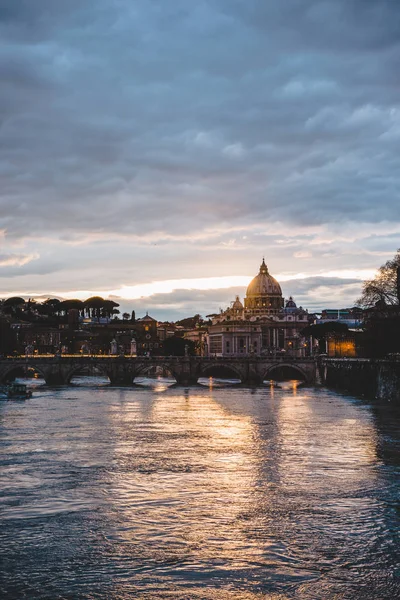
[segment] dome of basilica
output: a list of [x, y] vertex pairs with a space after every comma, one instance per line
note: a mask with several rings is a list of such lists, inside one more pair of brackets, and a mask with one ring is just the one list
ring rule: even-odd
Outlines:
[[262, 263], [260, 267], [259, 273], [250, 283], [247, 288], [246, 297], [248, 298], [264, 296], [282, 296], [282, 291], [280, 286], [276, 279], [269, 274], [268, 269], [263, 258]]
[[286, 308], [296, 309], [297, 307], [296, 303], [294, 301], [292, 296], [290, 296], [288, 301], [286, 303]]
[[235, 300], [232, 304], [232, 309], [238, 310], [242, 310], [243, 309], [243, 305], [240, 300], [239, 296], [236, 296]]

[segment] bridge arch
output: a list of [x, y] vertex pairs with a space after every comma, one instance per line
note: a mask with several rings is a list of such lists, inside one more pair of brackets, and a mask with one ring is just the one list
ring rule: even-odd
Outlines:
[[309, 382], [310, 378], [309, 374], [301, 367], [294, 363], [276, 363], [268, 367], [263, 376], [263, 380], [267, 380], [274, 379], [273, 375], [281, 380], [289, 379], [293, 379], [297, 378], [296, 376], [306, 382]]
[[[64, 377], [64, 383], [69, 384], [74, 376], [76, 376], [80, 374], [84, 374], [84, 371], [89, 371], [89, 376], [94, 375], [101, 375], [111, 380], [110, 374], [107, 369], [105, 365], [97, 363], [92, 364], [94, 365], [86, 365], [76, 364], [71, 367], [65, 372]], [[98, 373], [91, 373], [95, 368]]]
[[200, 368], [199, 377], [219, 377], [229, 379], [238, 379], [243, 383], [243, 373], [235, 366], [223, 362], [219, 363], [206, 364]]
[[[46, 381], [46, 372], [36, 365], [35, 361], [29, 361], [22, 364], [11, 364], [1, 370], [0, 375], [0, 379], [1, 383], [5, 383], [10, 380], [15, 378], [20, 372], [25, 370], [32, 369], [38, 373]], [[10, 377], [13, 373], [17, 373], [14, 377]]]
[[168, 360], [157, 362], [156, 366], [153, 361], [144, 362], [139, 364], [135, 366], [135, 371], [133, 375], [134, 378], [141, 377], [146, 375], [150, 369], [154, 369], [155, 366], [159, 367], [165, 371], [171, 374], [171, 375], [178, 383], [179, 379], [179, 373], [176, 368], [176, 365], [171, 364]]

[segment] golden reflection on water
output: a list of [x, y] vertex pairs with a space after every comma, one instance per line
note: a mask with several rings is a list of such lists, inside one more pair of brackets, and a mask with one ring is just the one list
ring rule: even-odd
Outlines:
[[180, 391], [177, 395], [157, 393], [149, 408], [146, 421], [138, 416], [142, 409], [135, 403], [126, 402], [114, 416], [127, 434], [115, 445], [115, 460], [125, 476], [115, 475], [111, 485], [112, 500], [124, 523], [124, 528], [118, 534], [124, 543], [138, 544], [140, 539], [145, 539], [148, 551], [154, 543], [159, 554], [165, 546], [165, 552], [179, 555], [194, 552], [204, 560], [213, 559], [234, 561], [241, 565], [243, 558], [243, 547], [247, 548], [247, 561], [253, 553], [248, 551], [248, 541], [241, 528], [234, 523], [248, 500], [256, 465], [256, 457], [253, 453], [254, 424], [250, 416], [234, 414], [221, 406], [213, 397], [211, 389], [193, 395]]
[[[315, 513], [365, 509], [365, 502], [359, 492], [365, 483], [375, 477], [368, 468], [376, 461], [375, 432], [372, 420], [356, 418], [361, 408], [338, 400], [319, 402], [317, 394], [292, 382], [252, 392], [238, 388], [231, 394], [213, 386], [204, 389], [164, 390], [158, 382], [146, 398], [126, 394], [124, 401], [112, 415], [116, 429], [114, 455], [115, 471], [110, 474], [109, 500], [117, 517], [113, 540], [114, 550], [126, 546], [152, 569], [159, 564], [175, 564], [174, 569], [242, 571], [263, 564], [279, 564], [280, 577], [311, 579], [319, 577], [318, 569], [310, 570], [306, 560], [315, 563], [315, 557], [308, 555], [308, 541]], [[337, 493], [357, 499], [335, 501]], [[316, 528], [323, 527], [315, 517]]]
[[[394, 485], [395, 469], [378, 458], [376, 450], [391, 433], [362, 402], [324, 390], [305, 388], [291, 382], [254, 389], [239, 388], [220, 389], [218, 380], [203, 388], [168, 388], [168, 381], [156, 380], [151, 388], [125, 388], [49, 391], [22, 406], [10, 403], [3, 406], [4, 429], [11, 461], [3, 468], [10, 496], [4, 499], [11, 518], [4, 531], [7, 541], [7, 576], [12, 590], [19, 577], [44, 588], [46, 597], [80, 596], [94, 598], [110, 591], [109, 598], [153, 598], [233, 600], [284, 599], [288, 596], [270, 593], [285, 590], [290, 598], [350, 598], [361, 580], [360, 597], [388, 598], [397, 597], [391, 578], [396, 566], [395, 525], [392, 508], [396, 500]], [[33, 528], [31, 518], [40, 516]]]
[[165, 378], [158, 377], [156, 385], [154, 387], [154, 392], [159, 393], [165, 391], [170, 387], [171, 383], [166, 381]]

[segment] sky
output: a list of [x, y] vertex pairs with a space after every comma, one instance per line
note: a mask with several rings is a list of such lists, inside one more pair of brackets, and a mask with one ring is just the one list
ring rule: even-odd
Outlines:
[[205, 315], [226, 307], [237, 293], [243, 298], [247, 284], [257, 274], [264, 255], [271, 274], [281, 283], [283, 294], [312, 311], [354, 305], [364, 281], [400, 247], [400, 2], [389, 0], [201, 0], [0, 0], [0, 298], [13, 295], [85, 298], [94, 294], [120, 299], [122, 310], [147, 311], [157, 319], [178, 319], [198, 313]]

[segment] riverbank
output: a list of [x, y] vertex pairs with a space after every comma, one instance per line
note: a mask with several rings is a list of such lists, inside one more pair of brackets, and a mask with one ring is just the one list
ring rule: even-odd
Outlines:
[[390, 402], [400, 403], [400, 361], [396, 360], [372, 359], [360, 359], [326, 359], [321, 363], [319, 368], [322, 382], [328, 387], [345, 390], [357, 395], [363, 395], [372, 399], [384, 400]]

